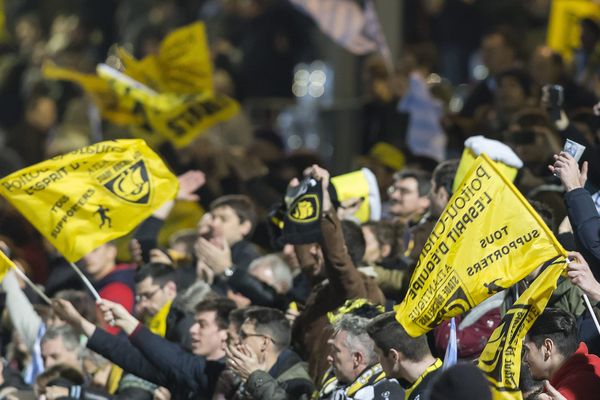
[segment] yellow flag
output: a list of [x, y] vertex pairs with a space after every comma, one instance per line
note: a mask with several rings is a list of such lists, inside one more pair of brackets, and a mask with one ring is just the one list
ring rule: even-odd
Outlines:
[[167, 201], [174, 198], [178, 190], [178, 181], [161, 160], [141, 139], [130, 139], [101, 142], [45, 161], [16, 172], [0, 180], [0, 193], [13, 204], [69, 261], [75, 261], [107, 241], [125, 235]]
[[600, 19], [600, 5], [595, 2], [587, 0], [553, 0], [552, 4], [547, 34], [547, 42], [548, 46], [560, 53], [568, 64], [571, 60], [573, 55], [573, 50], [580, 46], [580, 36], [581, 30], [579, 25], [582, 18], [591, 18], [595, 20]]
[[551, 265], [538, 276], [532, 284], [518, 299], [503, 318], [501, 323], [494, 331], [488, 340], [487, 344], [478, 360], [478, 367], [483, 371], [490, 383], [494, 400], [521, 400], [522, 396], [519, 387], [522, 343], [524, 337], [539, 315], [543, 312], [550, 297], [557, 285], [557, 280], [566, 267], [566, 261]]
[[170, 92], [182, 94], [203, 93], [212, 93], [213, 88], [212, 77], [213, 72], [209, 49], [207, 42], [204, 24], [197, 22], [178, 29], [167, 35], [160, 45], [158, 55], [150, 55], [138, 61], [121, 47], [117, 54], [125, 66], [125, 73], [132, 78], [146, 85], [159, 92]]
[[64, 80], [74, 82], [81, 86], [84, 90], [92, 99], [100, 111], [101, 115], [109, 121], [119, 125], [126, 125], [135, 122], [135, 117], [130, 108], [126, 108], [124, 104], [121, 104], [119, 98], [113, 91], [107, 81], [93, 74], [85, 74], [66, 68], [57, 67], [51, 64], [45, 64], [42, 69], [42, 73], [46, 79]]
[[543, 263], [558, 256], [566, 256], [566, 252], [541, 219], [510, 181], [499, 171], [494, 162], [483, 153], [477, 159], [450, 200], [435, 226], [420, 255], [405, 298], [402, 303], [395, 307], [397, 319], [411, 336], [418, 336], [434, 328], [443, 320], [464, 313], [490, 296], [518, 282]]
[[143, 138], [152, 137], [156, 140], [156, 134], [171, 141], [176, 147], [185, 147], [208, 128], [219, 122], [229, 119], [239, 111], [239, 105], [235, 100], [223, 95], [213, 95], [209, 93], [192, 94], [160, 93], [107, 65], [102, 64], [97, 67], [98, 75], [107, 81], [119, 98], [120, 102], [130, 108], [136, 119], [132, 127], [134, 133]]
[[14, 262], [7, 257], [4, 253], [4, 252], [0, 250], [0, 282], [2, 281], [6, 274], [10, 269], [14, 267], [16, 268]]

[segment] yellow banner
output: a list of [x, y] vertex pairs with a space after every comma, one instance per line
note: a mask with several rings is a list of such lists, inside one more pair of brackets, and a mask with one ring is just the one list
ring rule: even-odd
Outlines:
[[204, 23], [198, 22], [178, 29], [167, 35], [160, 45], [158, 54], [145, 57], [141, 60], [137, 60], [123, 48], [119, 48], [117, 54], [125, 66], [125, 74], [159, 92], [170, 92], [182, 94], [201, 93], [212, 93], [213, 89], [212, 76], [213, 72], [209, 49], [206, 38]]
[[3, 251], [0, 251], [0, 282], [2, 281], [6, 274], [11, 268], [16, 267], [13, 261], [8, 258], [4, 253]]
[[109, 121], [119, 125], [126, 125], [134, 122], [135, 118], [130, 109], [126, 108], [124, 104], [121, 104], [119, 98], [114, 92], [108, 82], [94, 74], [85, 74], [67, 68], [63, 68], [50, 64], [45, 64], [42, 68], [42, 74], [47, 79], [64, 80], [73, 82], [81, 86], [86, 93], [90, 96], [100, 111], [101, 115]]
[[418, 336], [431, 330], [442, 321], [465, 312], [492, 295], [511, 286], [525, 277], [534, 269], [552, 258], [567, 255], [565, 251], [542, 220], [514, 186], [498, 169], [492, 160], [482, 153], [477, 159], [450, 200], [435, 226], [420, 255], [405, 298], [402, 303], [395, 307], [397, 319], [411, 336]]
[[101, 142], [42, 162], [16, 172], [0, 180], [0, 193], [13, 204], [69, 261], [75, 261], [107, 241], [123, 236], [145, 219], [157, 208], [175, 196], [178, 190], [178, 181], [161, 160], [141, 139], [130, 139]]
[[185, 147], [208, 128], [233, 116], [239, 111], [239, 105], [235, 100], [223, 95], [213, 95], [209, 93], [183, 95], [172, 93], [159, 93], [111, 67], [102, 64], [97, 67], [98, 75], [107, 81], [119, 98], [120, 102], [130, 108], [136, 119], [132, 127], [135, 134], [143, 138], [151, 138], [154, 142], [157, 134], [173, 143], [177, 147]]
[[573, 50], [580, 46], [580, 21], [584, 18], [588, 17], [596, 20], [600, 20], [600, 5], [590, 0], [553, 0], [552, 5], [547, 33], [547, 42], [548, 46], [557, 51], [562, 55], [567, 63], [571, 61], [573, 54]]
[[487, 344], [478, 360], [478, 367], [483, 371], [490, 383], [494, 400], [521, 400], [522, 396], [519, 387], [522, 343], [524, 337], [539, 315], [543, 312], [550, 297], [557, 285], [557, 280], [566, 267], [566, 262], [551, 265], [538, 276], [532, 284], [518, 299], [503, 318], [501, 323], [494, 331], [488, 340]]

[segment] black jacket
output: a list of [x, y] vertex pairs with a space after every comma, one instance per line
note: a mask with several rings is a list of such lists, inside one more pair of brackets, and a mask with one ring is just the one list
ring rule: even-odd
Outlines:
[[578, 188], [566, 193], [564, 198], [566, 203], [568, 216], [572, 226], [577, 248], [581, 253], [588, 263], [596, 279], [600, 279], [600, 217], [590, 194], [584, 188]]
[[161, 386], [165, 387], [171, 392], [173, 400], [196, 399], [211, 399], [218, 377], [225, 367], [223, 361], [208, 361], [203, 357], [197, 356], [183, 350], [178, 344], [172, 343], [152, 333], [140, 324], [133, 333], [129, 336], [129, 340], [111, 335], [101, 329], [96, 329], [94, 333], [89, 339], [87, 345], [90, 349], [102, 355], [128, 372]]
[[240, 386], [233, 399], [262, 400], [276, 400], [309, 399], [315, 389], [313, 384], [308, 375], [306, 362], [305, 364], [297, 354], [287, 348], [279, 356], [276, 362], [268, 372], [262, 371], [256, 371], [251, 374], [245, 384]]

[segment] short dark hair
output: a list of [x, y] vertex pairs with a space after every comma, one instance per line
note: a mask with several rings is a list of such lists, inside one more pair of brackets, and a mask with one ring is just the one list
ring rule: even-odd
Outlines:
[[576, 352], [579, 343], [577, 324], [575, 317], [569, 312], [556, 308], [547, 308], [538, 318], [533, 324], [527, 334], [528, 340], [534, 343], [537, 348], [541, 348], [545, 339], [550, 338], [558, 350], [566, 359]]
[[56, 293], [53, 297], [56, 299], [63, 299], [68, 301], [77, 309], [79, 313], [89, 321], [95, 323], [97, 322], [97, 312], [96, 305], [89, 293], [79, 290], [69, 289], [65, 289]]
[[344, 220], [341, 224], [346, 248], [355, 266], [361, 266], [365, 252], [366, 244], [361, 227], [352, 221]]
[[147, 278], [151, 278], [153, 282], [161, 287], [165, 285], [168, 281], [176, 282], [175, 272], [174, 268], [167, 264], [156, 262], [151, 262], [144, 265], [138, 269], [134, 277], [134, 280], [136, 284], [140, 283]]
[[391, 311], [380, 315], [372, 319], [366, 328], [369, 335], [380, 349], [387, 356], [392, 348], [400, 352], [407, 358], [412, 361], [419, 361], [431, 354], [425, 334], [417, 337], [411, 337], [400, 323], [396, 321], [395, 312]]
[[553, 232], [555, 232], [555, 224], [554, 215], [552, 209], [545, 204], [539, 201], [528, 199], [530, 204], [537, 213], [542, 219], [549, 229]]
[[422, 170], [414, 169], [404, 169], [399, 171], [394, 174], [393, 178], [395, 182], [406, 179], [411, 178], [415, 179], [417, 182], [419, 197], [423, 197], [428, 195], [430, 191], [431, 187], [431, 173]]
[[226, 298], [212, 298], [201, 301], [197, 304], [195, 308], [196, 313], [216, 311], [215, 320], [219, 329], [223, 330], [228, 328], [229, 324], [229, 316], [231, 312], [237, 308], [235, 303], [231, 300]]
[[390, 221], [384, 220], [379, 221], [371, 221], [364, 224], [362, 226], [370, 229], [373, 233], [379, 245], [380, 246], [389, 245], [391, 249], [390, 256], [393, 257], [397, 255], [398, 249], [398, 244], [399, 232], [402, 227], [395, 224]]
[[257, 223], [257, 216], [254, 204], [248, 196], [242, 195], [227, 195], [216, 198], [210, 205], [208, 210], [212, 211], [221, 207], [230, 207], [238, 217], [241, 223], [249, 221], [251, 225], [251, 229], [247, 236], [251, 235]]
[[432, 180], [435, 184], [437, 190], [442, 187], [444, 187], [448, 193], [449, 197], [451, 197], [453, 193], [453, 183], [458, 169], [459, 161], [458, 159], [452, 159], [441, 162], [434, 170], [432, 176]]
[[256, 332], [267, 335], [271, 337], [277, 349], [282, 349], [289, 346], [291, 339], [291, 328], [289, 322], [282, 311], [276, 309], [265, 307], [254, 307], [245, 313], [246, 321], [249, 321], [254, 324]]

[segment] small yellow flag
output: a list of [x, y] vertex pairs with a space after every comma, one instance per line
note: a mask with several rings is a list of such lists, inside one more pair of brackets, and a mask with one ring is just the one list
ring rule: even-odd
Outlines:
[[7, 199], [70, 261], [75, 261], [105, 242], [125, 235], [167, 201], [174, 198], [178, 190], [178, 181], [158, 156], [141, 139], [130, 139], [101, 142], [45, 161], [16, 172], [0, 180], [0, 193]]
[[566, 266], [566, 262], [562, 261], [551, 265], [538, 276], [532, 284], [518, 299], [503, 318], [501, 323], [494, 331], [488, 340], [487, 344], [478, 360], [478, 367], [483, 371], [490, 383], [494, 400], [521, 400], [522, 396], [519, 387], [521, 364], [521, 354], [523, 339], [539, 315], [543, 312], [549, 299], [557, 285], [557, 281]]
[[0, 282], [2, 281], [6, 274], [11, 268], [16, 267], [13, 261], [8, 258], [4, 253], [3, 251], [0, 251]]
[[194, 94], [159, 93], [111, 67], [102, 64], [97, 67], [98, 75], [107, 81], [119, 98], [119, 102], [126, 105], [137, 118], [132, 126], [133, 133], [143, 138], [154, 137], [153, 142], [157, 134], [167, 139], [177, 147], [185, 147], [208, 128], [218, 123], [227, 120], [239, 112], [239, 105], [235, 100], [223, 95], [214, 95], [209, 92]]
[[581, 32], [580, 25], [580, 21], [584, 18], [590, 18], [594, 20], [600, 19], [600, 5], [596, 2], [588, 0], [553, 0], [550, 15], [547, 33], [547, 42], [548, 46], [560, 53], [568, 64], [573, 58], [573, 50], [580, 46], [580, 36]]
[[402, 303], [395, 307], [397, 319], [411, 336], [419, 336], [434, 328], [443, 320], [462, 314], [492, 295], [511, 286], [525, 277], [534, 269], [549, 260], [558, 256], [566, 256], [566, 252], [527, 201], [507, 178], [499, 171], [494, 162], [483, 154], [478, 157], [452, 197], [435, 226], [420, 255], [405, 298]]
[[160, 45], [158, 55], [150, 55], [138, 61], [122, 48], [119, 48], [117, 54], [125, 66], [125, 73], [135, 80], [159, 92], [169, 92], [181, 94], [204, 93], [212, 93], [213, 89], [212, 74], [212, 65], [205, 30], [204, 23], [196, 22], [173, 31], [164, 38]]

